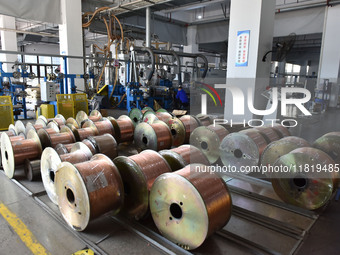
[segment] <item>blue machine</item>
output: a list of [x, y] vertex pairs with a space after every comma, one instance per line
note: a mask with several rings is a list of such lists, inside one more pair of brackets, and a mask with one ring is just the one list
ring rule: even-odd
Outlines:
[[[25, 85], [23, 84], [12, 84], [10, 78], [14, 78], [14, 73], [4, 72], [3, 68], [2, 67], [3, 63], [1, 61], [0, 64], [0, 94], [1, 96], [6, 95], [10, 95], [12, 100], [13, 106], [20, 105], [22, 106], [20, 108], [16, 108], [17, 110], [21, 110], [24, 114], [19, 116], [27, 120], [26, 98], [22, 95], [19, 94], [24, 94], [25, 89]], [[30, 78], [30, 74], [25, 70], [17, 68], [18, 69], [14, 72], [20, 74], [20, 78]], [[9, 78], [9, 85], [8, 83], [9, 88], [7, 89], [4, 88], [4, 83], [3, 78], [5, 77]], [[18, 120], [19, 115], [15, 115], [15, 120]]]

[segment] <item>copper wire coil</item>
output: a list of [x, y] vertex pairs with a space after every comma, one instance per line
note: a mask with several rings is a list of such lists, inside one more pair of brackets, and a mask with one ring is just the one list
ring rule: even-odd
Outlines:
[[65, 123], [63, 119], [57, 118], [55, 118], [51, 120], [53, 122], [57, 124], [59, 128], [60, 128], [65, 125]]
[[134, 138], [134, 133], [135, 127], [132, 121], [128, 116], [124, 115], [122, 115], [116, 120], [111, 120], [111, 122], [114, 128], [115, 132], [115, 137], [118, 143], [128, 142], [132, 142]]
[[182, 146], [169, 150], [164, 150], [159, 152], [167, 161], [173, 171], [176, 171], [183, 168], [188, 165], [191, 164], [197, 163], [205, 165], [210, 165], [210, 163], [205, 155], [197, 147], [190, 145], [182, 145]]
[[268, 144], [274, 141], [276, 141], [280, 139], [280, 137], [271, 127], [267, 127], [263, 126], [264, 127], [258, 127], [254, 129], [257, 130], [258, 130], [265, 139], [267, 143]]
[[75, 138], [72, 132], [69, 128], [65, 126], [64, 129], [61, 130], [61, 133], [56, 133], [50, 134], [44, 129], [40, 129], [38, 132], [39, 137], [43, 148], [50, 147], [54, 148], [59, 144], [66, 144], [75, 143]]
[[91, 158], [91, 160], [83, 163], [73, 164], [66, 162], [62, 163], [56, 174], [56, 189], [58, 197], [58, 202], [61, 213], [68, 224], [74, 229], [78, 231], [84, 230], [88, 225], [90, 221], [108, 212], [114, 214], [118, 213], [123, 205], [124, 199], [124, 190], [122, 181], [119, 173], [112, 161], [102, 154], [97, 154]]
[[62, 162], [69, 162], [73, 164], [81, 162], [85, 162], [85, 161], [89, 160], [89, 154], [81, 150], [78, 150], [76, 151], [61, 155], [59, 155]]
[[157, 112], [156, 115], [156, 117], [160, 120], [164, 122], [167, 122], [171, 117], [172, 119], [172, 115], [170, 113], [166, 112]]
[[88, 117], [91, 121], [96, 122], [100, 121], [102, 118], [101, 116], [88, 116]]
[[158, 176], [166, 172], [170, 172], [171, 168], [163, 157], [155, 151], [147, 150], [139, 154], [128, 157], [121, 156], [114, 159], [113, 162], [118, 168], [123, 180], [125, 192], [124, 212], [130, 217], [132, 217], [138, 220], [146, 216], [148, 209], [148, 204], [149, 192], [154, 181]]
[[41, 124], [34, 124], [33, 126], [36, 130], [37, 131], [40, 129], [45, 128], [43, 127], [46, 127]]
[[171, 132], [168, 126], [162, 121], [157, 120], [152, 124], [142, 123], [138, 124], [135, 130], [134, 135], [134, 140], [136, 145], [143, 150], [146, 149], [151, 149], [157, 151], [171, 148], [172, 142], [172, 137]]
[[232, 203], [231, 196], [227, 187], [223, 180], [216, 173], [210, 173], [206, 166], [198, 164], [192, 164], [176, 172], [163, 174], [156, 179], [150, 193], [150, 208], [153, 219], [158, 229], [166, 238], [187, 250], [191, 250], [198, 247], [212, 234], [225, 226], [228, 222], [231, 216], [232, 208]]
[[59, 133], [57, 132], [56, 131], [56, 130], [52, 128], [44, 128], [44, 129], [49, 135]]
[[112, 135], [108, 134], [103, 134], [105, 135], [98, 136], [88, 137], [88, 141], [91, 142], [94, 147], [95, 148], [96, 148], [97, 153], [100, 153], [105, 155], [111, 159], [113, 159], [117, 157], [118, 156], [117, 143], [115, 139]]
[[288, 129], [285, 127], [279, 124], [274, 124], [272, 127], [273, 130], [278, 134], [280, 138], [285, 138], [283, 137], [291, 136], [291, 135]]
[[82, 129], [78, 129], [74, 131], [75, 136], [77, 141], [81, 141], [91, 136], [99, 135], [98, 134], [94, 129], [90, 128], [80, 128]]
[[26, 159], [25, 161], [24, 168], [26, 178], [30, 181], [35, 181], [40, 179], [41, 178], [40, 165], [40, 160], [30, 160]]
[[57, 155], [61, 155], [69, 153], [73, 145], [74, 144], [59, 144], [55, 147], [55, 151], [59, 154]]
[[30, 159], [30, 160], [39, 158], [41, 154], [42, 150], [41, 144], [38, 136], [34, 130], [30, 130], [27, 135], [27, 139], [15, 138], [18, 139], [12, 142], [10, 138], [7, 134], [2, 134], [1, 139], [1, 145], [2, 163], [5, 173], [9, 178], [13, 178], [14, 174], [15, 166], [24, 164], [26, 159]]
[[109, 120], [105, 118], [103, 118], [103, 121], [94, 122], [94, 124], [97, 128], [98, 132], [98, 135], [108, 134], [115, 135], [113, 126]]
[[88, 139], [84, 139], [83, 141], [82, 139], [82, 143], [84, 143], [90, 150], [93, 155], [94, 155], [98, 153], [101, 153], [97, 151], [93, 143]]
[[244, 134], [251, 138], [255, 143], [257, 146], [259, 151], [259, 155], [261, 156], [263, 152], [267, 145], [267, 143], [265, 139], [262, 134], [258, 131], [254, 129], [248, 129], [246, 130], [241, 131], [238, 133]]
[[16, 132], [14, 131], [16, 130], [7, 130], [9, 131], [4, 131], [0, 133], [1, 135], [1, 133], [5, 133], [10, 137], [17, 136]]
[[200, 122], [201, 126], [209, 126], [209, 125], [213, 124], [213, 122], [211, 118], [209, 117], [211, 116], [205, 115], [198, 115], [196, 116]]
[[185, 115], [179, 118], [181, 120], [185, 127], [186, 132], [185, 139], [184, 143], [189, 143], [189, 140], [191, 132], [195, 129], [200, 126], [200, 123], [198, 119], [197, 118], [190, 115]]

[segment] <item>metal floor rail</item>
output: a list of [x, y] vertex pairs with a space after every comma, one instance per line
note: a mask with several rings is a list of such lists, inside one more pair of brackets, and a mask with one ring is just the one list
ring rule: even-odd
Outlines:
[[128, 234], [124, 238], [133, 238], [141, 240], [145, 244], [152, 247], [155, 253], [166, 254], [242, 254], [294, 254], [308, 232], [318, 218], [318, 214], [286, 204], [276, 199], [270, 183], [250, 177], [235, 178], [226, 180], [233, 200], [233, 210], [231, 219], [225, 227], [206, 240], [202, 246], [192, 251], [185, 250], [161, 236], [152, 221], [148, 220], [139, 222], [127, 219], [122, 216], [113, 217], [109, 215], [105, 215], [99, 219], [114, 230], [101, 233], [102, 228], [96, 229], [96, 222], [90, 223], [91, 231], [78, 232], [71, 229], [63, 219], [56, 205], [50, 202], [41, 182], [30, 182], [17, 175], [21, 173], [19, 169], [16, 173], [17, 180], [11, 179], [15, 184], [23, 190], [42, 208], [80, 240], [84, 243], [85, 248], [90, 248], [97, 254], [118, 254], [110, 248], [117, 237], [117, 228], [124, 229]]

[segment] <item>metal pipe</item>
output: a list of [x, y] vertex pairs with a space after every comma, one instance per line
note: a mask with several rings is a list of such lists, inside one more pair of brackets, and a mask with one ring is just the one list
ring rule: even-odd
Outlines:
[[149, 48], [151, 47], [151, 11], [150, 7], [147, 7], [146, 10], [146, 47]]
[[143, 47], [139, 48], [140, 47], [134, 47], [133, 50], [141, 52], [148, 52], [150, 56], [151, 60], [151, 63], [152, 69], [148, 77], [148, 81], [150, 81], [152, 78], [153, 74], [155, 70], [155, 60], [154, 51], [150, 49], [152, 48]]

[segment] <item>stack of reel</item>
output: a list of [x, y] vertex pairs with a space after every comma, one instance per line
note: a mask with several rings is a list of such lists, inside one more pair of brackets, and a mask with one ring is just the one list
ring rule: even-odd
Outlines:
[[[168, 239], [186, 249], [190, 250], [199, 247], [206, 238], [227, 224], [231, 215], [232, 202], [228, 188], [222, 177], [210, 170], [209, 165], [216, 164], [231, 165], [237, 168], [244, 166], [286, 166], [290, 164], [300, 165], [320, 163], [329, 166], [339, 163], [340, 133], [330, 133], [315, 141], [312, 148], [306, 140], [291, 136], [288, 130], [282, 126], [250, 128], [237, 132], [226, 125], [213, 125], [213, 118], [208, 116], [197, 116], [185, 115], [179, 118], [162, 109], [155, 112], [149, 107], [142, 110], [133, 109], [128, 116], [122, 115], [117, 119], [110, 117], [105, 118], [97, 111], [92, 111], [89, 116], [84, 112], [79, 112], [75, 118], [65, 119], [61, 114], [52, 119], [47, 119], [41, 116], [33, 123], [27, 123], [26, 127], [19, 120], [1, 135], [1, 160], [5, 173], [10, 178], [14, 178], [16, 166], [24, 166], [26, 176], [31, 181], [41, 178], [49, 199], [58, 206], [64, 219], [74, 230], [81, 231], [86, 229], [91, 220], [109, 212], [113, 215], [120, 213], [127, 217], [139, 220], [151, 216], [160, 232]], [[325, 173], [322, 179], [302, 171], [291, 171], [282, 179], [277, 173], [268, 173], [267, 178], [271, 178], [274, 190], [283, 201], [312, 210], [323, 206], [330, 198], [337, 186], [337, 174]], [[118, 156], [120, 144], [131, 148], [132, 143], [142, 152], [128, 156]], [[310, 192], [318, 188], [320, 193]]]

